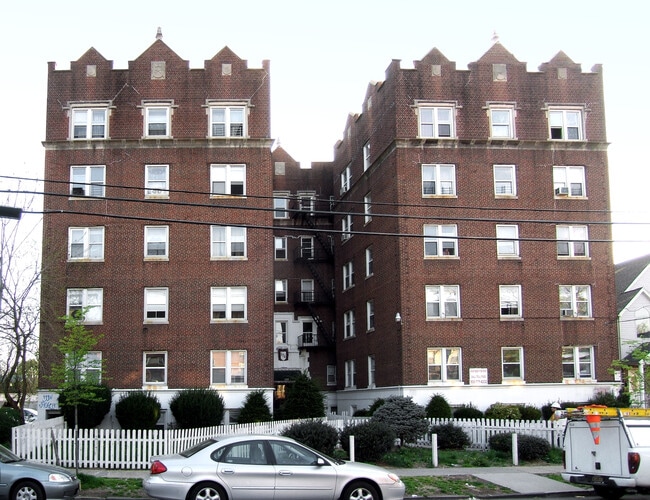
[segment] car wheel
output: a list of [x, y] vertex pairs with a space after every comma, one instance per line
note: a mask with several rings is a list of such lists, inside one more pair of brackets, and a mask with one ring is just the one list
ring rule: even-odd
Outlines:
[[372, 484], [362, 481], [358, 481], [350, 484], [345, 490], [341, 500], [379, 500], [380, 498], [376, 488]]
[[11, 500], [45, 500], [45, 496], [43, 491], [39, 484], [33, 481], [24, 481], [19, 483], [14, 487], [12, 491]]
[[223, 488], [219, 485], [212, 483], [200, 483], [193, 487], [188, 495], [187, 500], [227, 500], [227, 496]]
[[624, 495], [625, 491], [623, 488], [610, 487], [606, 486], [594, 486], [594, 490], [597, 495], [607, 500], [618, 500]]

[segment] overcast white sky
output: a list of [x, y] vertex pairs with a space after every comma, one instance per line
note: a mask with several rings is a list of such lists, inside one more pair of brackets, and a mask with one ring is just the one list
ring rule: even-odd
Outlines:
[[[333, 146], [341, 136], [348, 112], [359, 112], [369, 81], [384, 79], [384, 71], [394, 58], [409, 67], [436, 47], [461, 70], [488, 51], [495, 31], [504, 47], [533, 71], [561, 50], [588, 72], [596, 62], [603, 64], [608, 131], [610, 173], [616, 262], [650, 253], [649, 160], [641, 151], [649, 144], [650, 101], [647, 97], [650, 74], [647, 52], [650, 47], [650, 29], [647, 25], [650, 3], [643, 1], [570, 0], [559, 4], [535, 0], [457, 0], [453, 2], [436, 0], [184, 0], [113, 0], [106, 2], [62, 0], [29, 0], [4, 4], [0, 20], [0, 45], [2, 52], [0, 141], [1, 173], [42, 176], [47, 64], [51, 60], [62, 70], [93, 46], [117, 68], [125, 68], [154, 42], [157, 28], [162, 27], [163, 41], [192, 67], [200, 67], [226, 44], [252, 67], [259, 67], [263, 58], [271, 61], [272, 134], [293, 157], [302, 161], [331, 161]], [[38, 224], [38, 217], [26, 215], [20, 224]]]

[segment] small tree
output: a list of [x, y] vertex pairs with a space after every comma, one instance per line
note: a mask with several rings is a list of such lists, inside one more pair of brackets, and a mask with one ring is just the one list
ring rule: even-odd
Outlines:
[[424, 407], [413, 402], [412, 397], [392, 396], [386, 399], [385, 403], [376, 410], [372, 416], [371, 421], [382, 422], [389, 426], [400, 440], [400, 445], [410, 442], [414, 442], [417, 438], [422, 436], [427, 433], [429, 425], [425, 419], [426, 416]]
[[79, 428], [91, 429], [99, 425], [110, 410], [112, 399], [112, 391], [107, 385], [88, 385], [87, 390], [94, 395], [90, 400], [85, 401], [82, 405], [84, 410], [78, 414], [78, 423], [76, 417], [75, 407], [68, 404], [68, 393], [66, 389], [59, 393], [59, 406], [61, 407], [65, 421], [74, 428], [77, 424]]
[[296, 378], [293, 384], [289, 386], [287, 393], [287, 397], [282, 408], [282, 414], [284, 419], [316, 418], [325, 416], [324, 400], [324, 396], [317, 384], [305, 374], [300, 374]]
[[116, 404], [115, 411], [115, 415], [122, 429], [137, 430], [141, 430], [154, 429], [160, 416], [161, 405], [157, 397], [153, 393], [142, 391], [135, 391], [131, 393], [123, 395]]
[[237, 419], [238, 423], [250, 423], [270, 421], [274, 419], [267, 404], [264, 391], [260, 389], [251, 392], [247, 394], [244, 404]]
[[439, 394], [434, 394], [431, 398], [426, 408], [426, 416], [429, 418], [452, 418], [452, 411], [450, 406], [446, 399], [443, 395]]
[[215, 389], [197, 388], [178, 391], [170, 402], [170, 409], [180, 429], [185, 429], [207, 427], [220, 425], [223, 418], [225, 404], [221, 395]]

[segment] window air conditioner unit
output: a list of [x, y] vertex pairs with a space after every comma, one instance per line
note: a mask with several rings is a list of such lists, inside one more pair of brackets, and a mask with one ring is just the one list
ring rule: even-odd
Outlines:
[[555, 194], [558, 196], [568, 196], [569, 194], [569, 188], [567, 187], [559, 187], [555, 189]]
[[72, 195], [75, 196], [85, 196], [85, 191], [83, 187], [73, 187], [72, 190]]

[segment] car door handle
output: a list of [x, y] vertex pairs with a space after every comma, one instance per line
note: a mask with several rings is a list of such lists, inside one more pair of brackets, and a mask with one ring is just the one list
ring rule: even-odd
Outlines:
[[222, 469], [221, 473], [226, 474], [233, 474], [235, 473], [234, 469]]
[[292, 475], [292, 472], [288, 470], [280, 470], [279, 473], [279, 475], [288, 476]]

